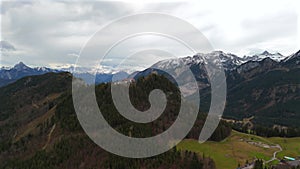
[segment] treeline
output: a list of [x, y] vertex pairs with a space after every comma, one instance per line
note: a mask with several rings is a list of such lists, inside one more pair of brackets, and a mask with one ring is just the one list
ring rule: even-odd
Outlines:
[[300, 130], [299, 128], [295, 128], [289, 127], [285, 129], [281, 129], [276, 127], [272, 128], [268, 128], [263, 126], [261, 126], [258, 125], [254, 127], [253, 132], [254, 134], [265, 137], [299, 137], [300, 135]]
[[264, 137], [285, 137], [289, 138], [294, 137], [300, 137], [300, 128], [292, 127], [267, 127], [260, 125], [257, 124], [252, 127], [254, 128], [249, 129], [248, 126], [243, 126], [240, 124], [232, 124], [232, 128], [235, 130], [245, 133], [253, 134], [256, 135]]

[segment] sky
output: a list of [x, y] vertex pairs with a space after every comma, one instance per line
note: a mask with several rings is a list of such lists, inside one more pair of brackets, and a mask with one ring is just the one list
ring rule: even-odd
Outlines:
[[[101, 30], [105, 26], [122, 17], [142, 13], [153, 12], [162, 13], [174, 16], [186, 21], [195, 27], [207, 38], [213, 49], [236, 54], [240, 56], [256, 54], [267, 50], [271, 52], [279, 52], [286, 56], [296, 52], [300, 49], [299, 24], [299, 19], [297, 11], [297, 0], [271, 0], [260, 0], [242, 1], [238, 0], [182, 1], [143, 1], [143, 3], [136, 1], [53, 1], [43, 0], [45, 1], [2, 1], [0, 14], [1, 28], [1, 51], [0, 66], [11, 66], [21, 61], [32, 66], [63, 67], [74, 65], [80, 55], [81, 51], [97, 31]], [[114, 69], [124, 58], [128, 58], [122, 69], [141, 69], [149, 66], [162, 59], [192, 55], [190, 51], [185, 50], [177, 43], [168, 38], [154, 35], [146, 35], [130, 38], [126, 41], [112, 50], [101, 66]], [[91, 61], [90, 65], [98, 65], [100, 61], [96, 59]], [[185, 34], [193, 39], [193, 33]], [[104, 50], [100, 45], [99, 50]], [[115, 35], [110, 33], [108, 37]]]

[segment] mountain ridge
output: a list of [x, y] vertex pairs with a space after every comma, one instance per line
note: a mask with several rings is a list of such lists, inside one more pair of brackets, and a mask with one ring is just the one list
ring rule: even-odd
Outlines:
[[[72, 66], [68, 69], [55, 69], [44, 67], [33, 67], [33, 68], [28, 66], [22, 62], [18, 63], [12, 67], [2, 67], [0, 70], [0, 87], [4, 86], [24, 77], [29, 76], [36, 75], [40, 75], [52, 72], [54, 73], [67, 72], [73, 72], [74, 68]], [[73, 73], [75, 77], [81, 78], [87, 82], [87, 83], [92, 84], [96, 82], [96, 84], [122, 80], [126, 78], [127, 78], [128, 74], [127, 73], [122, 71], [114, 73], [96, 73], [96, 75], [87, 71], [86, 69], [81, 69], [84, 71]]]
[[[224, 113], [225, 117], [240, 119], [255, 116], [254, 120], [258, 123], [268, 122], [268, 125], [290, 125], [297, 126], [296, 119], [300, 118], [300, 107], [296, 107], [300, 104], [300, 81], [299, 76], [300, 64], [300, 50], [286, 59], [282, 60], [279, 62], [268, 57], [261, 59], [241, 63], [231, 68], [225, 59], [222, 63], [225, 68], [225, 73], [227, 80], [227, 104]], [[205, 69], [205, 59], [198, 59], [198, 57], [204, 57], [199, 54], [193, 57], [185, 57], [185, 58], [166, 60], [155, 64], [151, 67], [143, 71], [134, 74], [130, 77], [136, 76], [136, 78], [143, 76], [147, 76], [152, 73], [165, 75], [165, 71], [154, 69], [157, 68], [162, 68], [167, 70], [175, 75], [175, 78], [186, 78], [184, 75], [186, 70], [182, 69], [183, 65], [189, 66], [197, 81], [200, 92], [201, 100], [205, 112], [207, 112], [210, 104], [210, 87], [209, 78]], [[187, 97], [192, 101], [194, 96], [190, 91], [194, 91], [193, 88], [183, 87], [184, 93], [188, 93]], [[278, 118], [273, 116], [272, 112], [278, 116], [285, 116], [285, 120], [280, 121]], [[218, 54], [224, 55], [223, 52], [215, 52], [211, 55]], [[192, 60], [197, 57], [197, 60]], [[234, 103], [238, 101], [241, 103]], [[231, 55], [226, 57], [232, 57]], [[242, 112], [239, 110], [245, 110]]]

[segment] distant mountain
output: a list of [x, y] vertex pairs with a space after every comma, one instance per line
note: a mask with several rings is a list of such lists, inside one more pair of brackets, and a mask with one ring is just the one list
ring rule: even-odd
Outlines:
[[[160, 61], [156, 63], [149, 68], [143, 71], [139, 72], [135, 72], [128, 77], [132, 77], [136, 76], [136, 78], [143, 76], [146, 76], [151, 73], [155, 72], [159, 74], [167, 74], [159, 69], [166, 70], [177, 76], [174, 78], [179, 78], [184, 81], [188, 81], [186, 74], [186, 70], [183, 69], [183, 65], [190, 67], [198, 83], [199, 88], [202, 89], [209, 87], [210, 83], [209, 84], [209, 79], [206, 73], [205, 66], [205, 58], [219, 58], [222, 65], [221, 65], [227, 73], [237, 70], [238, 71], [249, 70], [257, 66], [260, 66], [258, 62], [264, 59], [268, 59], [276, 64], [278, 61], [274, 59], [279, 55], [283, 58], [285, 57], [279, 54], [272, 54], [266, 51], [258, 55], [254, 55], [250, 57], [244, 57], [242, 58], [230, 53], [225, 53], [221, 51], [215, 51], [206, 54], [202, 53], [199, 53], [191, 57], [191, 56], [181, 58], [171, 59]], [[191, 85], [187, 85], [184, 88], [186, 95], [191, 95], [194, 88], [190, 88]]]
[[257, 54], [252, 56], [245, 56], [242, 58], [246, 61], [260, 61], [266, 58], [269, 58], [277, 62], [279, 62], [285, 59], [286, 57], [279, 53], [270, 53], [267, 51], [262, 52], [261, 54]]
[[[299, 127], [300, 113], [300, 68], [299, 60], [300, 58], [300, 51], [279, 62], [268, 57], [257, 61], [249, 61], [238, 66], [234, 70], [226, 72], [227, 80], [227, 104], [223, 115], [228, 118], [239, 119], [250, 117], [254, 117], [253, 122], [256, 124], [260, 124], [266, 126], [278, 125]], [[208, 87], [199, 92], [202, 93], [202, 105], [208, 109], [210, 101], [210, 88]]]
[[97, 83], [95, 84], [103, 83], [119, 81], [121, 81], [128, 78], [127, 77], [130, 75], [128, 73], [122, 71], [115, 73], [97, 73], [96, 76], [90, 73], [73, 73], [74, 76], [83, 79], [86, 83], [91, 84]]
[[[153, 73], [158, 74], [167, 74], [159, 69], [167, 70], [182, 80], [186, 80], [186, 84], [182, 87], [183, 95], [188, 97], [190, 100], [194, 100], [193, 88], [189, 88], [189, 79], [185, 76], [187, 70], [183, 69], [183, 65], [189, 66], [197, 81], [200, 90], [202, 110], [207, 111], [210, 105], [210, 83], [205, 68], [204, 57], [209, 57], [218, 56], [221, 60], [227, 79], [227, 103], [224, 115], [227, 118], [242, 119], [246, 117], [254, 116], [254, 122], [261, 124], [276, 125], [299, 126], [298, 122], [300, 119], [300, 70], [300, 51], [286, 58], [280, 54], [271, 54], [265, 51], [261, 54], [242, 58], [232, 54], [226, 54], [220, 51], [216, 51], [208, 54], [198, 54], [192, 57], [188, 57], [166, 60], [158, 62], [149, 68], [140, 72], [136, 72], [129, 76], [137, 78], [148, 75]], [[169, 80], [174, 80], [170, 76]]]
[[[32, 68], [26, 65], [22, 62], [21, 62], [12, 67], [13, 68], [2, 67], [0, 70], [0, 87], [4, 86], [24, 77], [29, 76], [36, 75], [40, 75], [51, 72], [57, 73], [60, 72], [69, 72], [73, 73], [74, 67], [65, 68], [57, 69], [53, 69], [45, 67], [36, 67]], [[89, 72], [90, 69], [84, 68], [76, 68], [76, 69], [78, 73], [74, 73], [75, 78], [76, 77], [81, 78], [87, 82], [87, 83], [92, 84], [96, 81], [96, 84], [122, 80], [127, 78], [128, 74], [127, 73], [122, 71], [115, 73], [98, 73], [96, 74], [96, 78], [94, 77], [93, 72]]]
[[[99, 73], [98, 74], [96, 70], [92, 70], [88, 68], [80, 67], [76, 67], [76, 73], [74, 73], [74, 68], [73, 66], [62, 68], [53, 69], [45, 67], [38, 67], [32, 68], [26, 65], [22, 61], [11, 68], [2, 67], [0, 70], [0, 87], [6, 85], [15, 81], [25, 76], [38, 75], [44, 74], [50, 72], [70, 72], [74, 74], [74, 76], [81, 78], [90, 84], [96, 83], [96, 84], [109, 82], [114, 81], [118, 81], [129, 78], [133, 78], [136, 74], [138, 78], [139, 76], [143, 76], [143, 73], [139, 72], [135, 72], [130, 75], [123, 71], [117, 72], [103, 73]], [[154, 67], [160, 69], [176, 69], [183, 65], [187, 65], [191, 66], [193, 71], [196, 75], [198, 79], [206, 79], [205, 75], [195, 68], [195, 65], [203, 65], [204, 63], [203, 57], [219, 57], [223, 67], [227, 71], [231, 71], [235, 69], [239, 66], [243, 64], [248, 62], [253, 63], [251, 62], [261, 61], [266, 58], [269, 58], [277, 62], [283, 61], [287, 64], [291, 63], [286, 60], [294, 59], [290, 57], [295, 56], [293, 55], [286, 57], [278, 53], [273, 54], [266, 51], [262, 53], [251, 56], [237, 57], [239, 56], [229, 53], [225, 53], [221, 51], [215, 51], [206, 54], [200, 53], [195, 55], [182, 58], [165, 60], [155, 63], [150, 69]], [[94, 73], [97, 73], [95, 78], [94, 77]], [[145, 72], [152, 72], [149, 70]], [[203, 86], [206, 87], [207, 83]]]
[[300, 64], [300, 51], [296, 52], [295, 54], [291, 55], [290, 56], [286, 58], [282, 61], [284, 65], [289, 66], [299, 66]]
[[200, 89], [204, 88], [209, 86], [209, 82], [208, 78], [206, 74], [205, 65], [205, 58], [213, 58], [218, 57], [222, 65], [221, 65], [224, 69], [226, 73], [231, 72], [236, 70], [240, 73], [250, 70], [256, 67], [262, 67], [258, 62], [265, 60], [271, 62], [275, 64], [282, 62], [288, 63], [293, 62], [294, 55], [286, 57], [279, 53], [272, 54], [267, 51], [262, 52], [262, 53], [251, 56], [237, 57], [239, 56], [229, 53], [225, 53], [222, 51], [212, 51], [214, 52], [203, 54], [205, 53], [199, 53], [191, 57], [191, 56], [180, 58], [163, 60], [156, 63], [149, 68], [145, 70], [140, 72], [135, 72], [128, 76], [137, 78], [141, 76], [146, 76], [150, 73], [156, 72], [162, 74], [166, 74], [158, 69], [167, 70], [176, 74], [176, 78], [180, 76], [180, 74], [185, 74], [182, 65], [189, 66], [194, 74], [199, 84]]
[[273, 60], [277, 62], [279, 62], [287, 58], [288, 57], [281, 55], [283, 54], [277, 53], [273, 54], [268, 52], [269, 51], [264, 51], [263, 53], [250, 56], [239, 57], [236, 55], [229, 53], [225, 53], [222, 51], [212, 51], [214, 52], [203, 54], [205, 53], [199, 53], [190, 58], [190, 56], [176, 59], [171, 59], [160, 61], [154, 64], [152, 67], [155, 67], [165, 69], [171, 68], [178, 67], [178, 65], [190, 65], [201, 64], [205, 63], [203, 58], [209, 58], [218, 57], [220, 60], [224, 69], [227, 70], [232, 70], [244, 63], [252, 61], [261, 61], [264, 59], [268, 58]]
[[13, 67], [11, 68], [1, 68], [0, 71], [0, 86], [3, 86], [13, 82], [24, 77], [29, 76], [35, 75], [39, 75], [51, 72], [60, 72], [57, 70], [44, 67], [40, 67], [32, 68], [26, 65], [22, 62], [20, 62]]
[[53, 69], [42, 67], [31, 68], [23, 63], [24, 62], [21, 62], [17, 64], [12, 68], [11, 69], [5, 68], [0, 69], [0, 78], [3, 79], [8, 79], [12, 80], [15, 79], [19, 79], [26, 76], [34, 75], [38, 75], [50, 72], [58, 72], [58, 71]]
[[167, 69], [177, 67], [181, 65], [191, 65], [204, 64], [204, 59], [202, 58], [218, 57], [219, 57], [221, 62], [222, 62], [224, 69], [229, 70], [235, 68], [236, 66], [246, 62], [246, 60], [237, 56], [237, 55], [232, 54], [228, 53], [225, 53], [221, 51], [213, 51], [213, 52], [205, 54], [201, 53], [199, 53], [195, 55], [192, 57], [190, 56], [182, 58], [165, 60], [157, 62], [152, 66], [150, 67], [155, 67], [163, 69]]

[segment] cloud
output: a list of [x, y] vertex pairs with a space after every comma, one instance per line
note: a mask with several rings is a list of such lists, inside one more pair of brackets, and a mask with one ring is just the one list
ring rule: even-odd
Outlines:
[[[257, 0], [249, 1], [243, 1], [235, 0], [223, 1], [211, 0], [204, 3], [200, 1], [153, 3], [132, 3], [93, 1], [26, 1], [28, 2], [21, 1], [3, 2], [1, 5], [1, 39], [15, 47], [18, 51], [9, 51], [2, 55], [1, 64], [6, 64], [11, 65], [19, 61], [23, 61], [31, 65], [42, 66], [51, 66], [59, 64], [66, 65], [71, 65], [75, 63], [81, 49], [95, 32], [115, 19], [132, 14], [144, 12], [157, 12], [169, 14], [185, 20], [199, 29], [208, 39], [216, 50], [221, 50], [241, 55], [263, 50], [277, 51], [287, 55], [297, 51], [297, 36], [299, 38], [297, 22], [297, 6], [292, 0], [282, 1], [261, 1]], [[112, 57], [106, 59], [106, 66], [112, 66], [119, 62], [126, 50], [132, 49], [132, 53], [160, 47], [164, 49], [174, 51], [175, 55], [182, 56], [190, 54], [184, 51], [175, 43], [159, 38], [148, 38], [132, 40], [125, 45], [121, 46], [110, 55]], [[163, 57], [156, 53], [143, 58], [143, 62], [139, 59], [134, 57], [128, 60], [128, 64], [140, 67], [148, 62], [153, 62]], [[184, 32], [187, 37], [193, 37], [193, 33]], [[108, 34], [102, 39], [110, 38], [115, 35]], [[137, 56], [144, 57], [141, 54]]]
[[13, 45], [6, 41], [0, 41], [0, 48], [2, 52], [5, 51], [16, 51], [16, 49]]
[[[2, 39], [7, 39], [15, 44], [21, 50], [26, 52], [18, 58], [27, 62], [33, 65], [44, 65], [48, 66], [51, 63], [66, 63], [70, 64], [75, 63], [75, 59], [68, 56], [71, 53], [79, 54], [81, 48], [92, 35], [105, 24], [111, 20], [126, 14], [130, 11], [130, 7], [122, 4], [99, 2], [91, 2], [87, 3], [81, 2], [43, 1], [34, 1], [25, 5], [18, 4], [18, 1], [2, 3], [2, 12], [1, 16], [2, 20]], [[18, 59], [10, 59], [10, 64], [14, 64]], [[9, 61], [7, 58], [2, 58], [5, 60]]]

